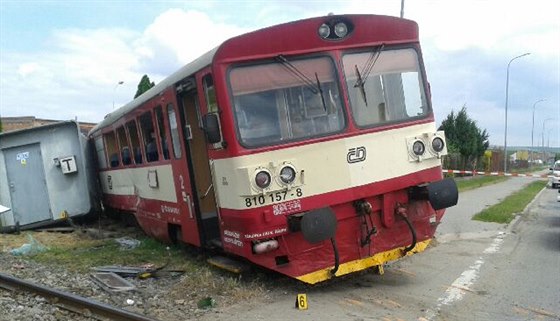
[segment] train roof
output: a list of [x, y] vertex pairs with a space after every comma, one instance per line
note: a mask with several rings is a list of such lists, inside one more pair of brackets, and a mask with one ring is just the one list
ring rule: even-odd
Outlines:
[[346, 14], [344, 15], [332, 15], [309, 18], [271, 26], [228, 39], [220, 46], [214, 57], [214, 62], [222, 63], [244, 60], [275, 54], [305, 53], [320, 50], [334, 50], [341, 47], [348, 48], [345, 40], [325, 40], [318, 35], [318, 29], [323, 24], [333, 24], [337, 22], [345, 22], [353, 27], [346, 39], [350, 40], [360, 46], [409, 42], [419, 42], [418, 24], [414, 21], [393, 16], [365, 14]]
[[97, 124], [89, 133], [90, 136], [95, 132], [115, 122], [128, 113], [156, 96], [167, 88], [174, 85], [178, 82], [192, 75], [206, 66], [210, 65], [218, 47], [216, 47], [193, 61], [187, 64], [180, 69], [163, 80], [135, 99], [116, 110], [106, 115], [103, 121]]
[[[328, 20], [344, 18], [352, 20], [357, 26], [353, 37], [362, 39], [363, 43], [382, 42], [387, 43], [418, 40], [418, 25], [414, 21], [391, 16], [358, 14], [338, 15], [309, 18], [276, 25], [260, 29], [230, 38], [215, 48], [189, 63], [129, 103], [110, 113], [96, 126], [90, 131], [90, 135], [115, 122], [125, 115], [171, 86], [188, 77], [215, 61], [230, 61], [239, 58], [247, 59], [253, 55], [266, 54], [272, 52], [292, 51], [297, 50], [303, 52], [315, 49], [336, 46], [337, 42], [326, 43], [318, 37], [309, 39], [309, 33], [301, 32], [305, 30], [315, 32], [319, 25]], [[371, 27], [378, 31], [376, 36], [372, 38]], [[258, 47], [253, 46], [254, 42], [261, 43], [266, 43], [266, 45]], [[287, 39], [286, 34], [291, 41], [287, 43], [282, 39]], [[372, 25], [371, 17], [376, 18]], [[366, 20], [370, 23], [365, 25]]]

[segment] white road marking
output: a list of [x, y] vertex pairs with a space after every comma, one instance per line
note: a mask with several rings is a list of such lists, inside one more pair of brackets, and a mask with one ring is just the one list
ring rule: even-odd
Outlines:
[[[427, 309], [425, 318], [420, 318], [420, 320], [426, 320], [431, 321], [438, 315], [442, 307], [442, 306], [449, 305], [462, 299], [466, 293], [474, 283], [478, 277], [480, 269], [485, 262], [483, 257], [481, 256], [466, 270], [448, 287], [443, 296], [439, 298], [435, 309]], [[499, 251], [506, 235], [504, 232], [499, 232], [497, 236], [494, 239], [491, 245], [482, 252], [488, 255], [496, 253]]]

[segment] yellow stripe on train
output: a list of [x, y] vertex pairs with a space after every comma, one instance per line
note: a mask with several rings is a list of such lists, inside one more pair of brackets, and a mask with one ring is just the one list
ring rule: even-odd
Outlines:
[[[423, 252], [432, 240], [430, 239], [420, 242], [418, 242], [412, 250], [403, 255], [405, 247], [402, 247], [379, 253], [364, 259], [360, 259], [341, 264], [335, 276], [339, 276], [363, 270], [375, 266], [379, 266], [387, 262], [396, 260], [405, 256], [411, 255], [415, 253]], [[297, 277], [298, 280], [311, 284], [313, 284], [324, 281], [331, 278], [331, 271], [333, 267], [321, 270]]]

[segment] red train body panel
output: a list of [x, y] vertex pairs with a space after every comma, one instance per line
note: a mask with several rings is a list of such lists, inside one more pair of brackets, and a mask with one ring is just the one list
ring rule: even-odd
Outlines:
[[184, 67], [138, 98], [109, 115], [90, 134], [97, 151], [105, 207], [132, 213], [146, 233], [164, 241], [182, 242], [203, 247], [221, 247], [223, 251], [308, 283], [314, 283], [384, 263], [425, 249], [432, 238], [446, 208], [457, 203], [457, 188], [451, 180], [442, 180], [440, 157], [446, 154], [444, 133], [435, 130], [426, 75], [423, 65], [416, 23], [405, 19], [368, 15], [346, 15], [313, 18], [270, 27], [233, 38]]

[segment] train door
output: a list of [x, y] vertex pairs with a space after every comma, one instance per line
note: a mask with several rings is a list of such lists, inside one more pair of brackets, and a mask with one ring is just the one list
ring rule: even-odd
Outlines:
[[182, 120], [184, 127], [186, 151], [190, 154], [188, 158], [192, 190], [201, 233], [201, 243], [208, 245], [219, 245], [219, 236], [220, 238], [216, 201], [209, 164], [209, 160], [206, 141], [202, 126], [201, 117], [206, 109], [200, 102], [197, 91], [192, 88], [180, 94]]
[[[190, 153], [183, 153], [181, 146], [182, 142], [180, 138], [180, 124], [181, 112], [177, 116], [175, 106], [178, 105], [177, 111], [181, 108], [179, 103], [177, 104], [171, 91], [165, 91], [159, 100], [159, 104], [155, 108], [155, 122], [157, 126], [157, 136], [161, 144], [161, 157], [164, 161], [168, 161], [172, 164], [175, 188], [177, 199], [178, 212], [173, 208], [162, 207], [162, 211], [168, 211], [170, 215], [168, 215], [168, 232], [172, 241], [183, 242], [199, 246], [203, 245], [201, 242], [201, 236], [197, 212], [193, 205], [193, 200], [195, 196], [192, 192], [193, 188], [191, 176], [191, 170], [184, 161], [190, 162]], [[179, 221], [175, 215], [178, 214], [180, 218]]]

